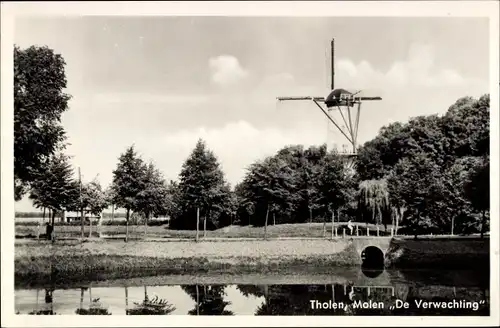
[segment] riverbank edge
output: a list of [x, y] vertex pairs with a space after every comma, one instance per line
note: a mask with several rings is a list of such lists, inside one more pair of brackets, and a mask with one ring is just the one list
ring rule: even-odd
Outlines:
[[[69, 246], [65, 252], [50, 254], [50, 247], [41, 252], [21, 252], [15, 256], [15, 285], [29, 286], [33, 282], [44, 282], [59, 285], [77, 281], [85, 282], [118, 279], [134, 278], [149, 275], [200, 275], [208, 273], [213, 274], [240, 274], [257, 273], [268, 274], [308, 270], [327, 273], [334, 267], [360, 267], [361, 258], [354, 244], [344, 240], [345, 245], [327, 254], [309, 254], [293, 255], [294, 249], [289, 249], [278, 255], [266, 256], [264, 251], [259, 256], [216, 256], [207, 254], [187, 256], [143, 256], [107, 253], [101, 254], [86, 250], [78, 251]], [[481, 239], [449, 241], [392, 239], [385, 255], [386, 268], [396, 269], [429, 268], [456, 269], [489, 269], [489, 238]], [[28, 246], [15, 245], [17, 247], [39, 248], [34, 245]], [[247, 247], [253, 246], [250, 242]], [[272, 247], [272, 241], [268, 246]]]
[[15, 260], [15, 285], [28, 287], [33, 284], [48, 283], [56, 285], [63, 285], [76, 282], [85, 282], [134, 278], [152, 275], [196, 275], [211, 274], [240, 275], [258, 272], [262, 274], [279, 274], [286, 271], [306, 271], [312, 268], [317, 272], [327, 273], [332, 266], [353, 266], [352, 255], [338, 253], [331, 256], [313, 256], [301, 257], [291, 256], [269, 257], [203, 257], [199, 256], [179, 258], [164, 258], [140, 256], [100, 255], [81, 255], [69, 257], [23, 257]]

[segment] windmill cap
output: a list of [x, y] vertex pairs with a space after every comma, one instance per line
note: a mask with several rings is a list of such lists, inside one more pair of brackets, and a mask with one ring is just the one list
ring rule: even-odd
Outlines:
[[344, 89], [336, 89], [330, 92], [330, 93], [325, 100], [325, 104], [329, 107], [334, 106], [339, 103], [342, 98], [343, 95], [351, 96], [353, 93]]

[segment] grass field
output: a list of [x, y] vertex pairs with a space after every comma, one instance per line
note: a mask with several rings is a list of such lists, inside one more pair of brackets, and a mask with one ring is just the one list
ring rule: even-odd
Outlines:
[[[328, 222], [325, 226], [325, 231], [322, 223], [306, 223], [302, 224], [290, 224], [270, 225], [267, 229], [267, 234], [268, 238], [292, 237], [301, 237], [314, 238], [331, 237], [332, 233], [332, 224]], [[220, 229], [206, 232], [206, 238], [264, 238], [264, 227], [242, 226], [229, 226]], [[196, 231], [192, 230], [173, 230], [169, 229], [165, 226], [149, 226], [147, 229], [147, 238], [181, 238], [194, 239], [196, 235]], [[126, 226], [98, 226], [92, 226], [92, 237], [98, 237], [100, 232], [102, 238], [111, 237], [124, 237], [126, 232]], [[81, 226], [59, 226], [55, 225], [55, 234], [56, 238], [76, 238], [81, 237]], [[361, 223], [353, 223], [354, 226], [353, 235], [366, 236], [368, 228], [370, 236], [377, 236], [377, 225]], [[16, 238], [36, 238], [38, 226], [30, 226], [16, 225], [15, 229], [16, 233]], [[129, 238], [134, 239], [141, 238], [145, 238], [145, 227], [142, 225], [131, 225], [129, 228]], [[334, 227], [334, 236], [336, 231], [337, 236], [342, 236], [344, 232], [349, 236], [349, 230], [346, 223], [336, 223]], [[386, 234], [383, 226], [379, 226], [379, 236], [390, 235], [391, 226], [386, 227], [388, 230]], [[89, 236], [90, 227], [85, 225], [85, 237]], [[41, 226], [39, 234], [45, 234], [45, 227]], [[205, 234], [200, 230], [200, 238]], [[356, 234], [356, 226], [358, 226], [358, 231]]]

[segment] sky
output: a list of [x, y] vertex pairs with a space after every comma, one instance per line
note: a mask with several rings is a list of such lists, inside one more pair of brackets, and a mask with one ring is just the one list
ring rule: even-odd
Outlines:
[[[273, 153], [285, 145], [300, 144], [306, 147], [326, 143], [340, 147], [348, 142], [327, 121], [323, 113], [311, 102], [276, 102], [276, 96], [326, 96], [330, 90], [330, 39], [335, 38], [335, 87], [360, 90], [364, 96], [382, 96], [383, 101], [362, 103], [357, 142], [361, 144], [375, 137], [381, 127], [395, 121], [406, 121], [418, 115], [442, 114], [459, 98], [465, 96], [477, 97], [489, 91], [489, 28], [487, 18], [450, 18], [289, 17], [124, 17], [63, 17], [45, 18], [20, 18], [15, 21], [14, 42], [23, 49], [32, 45], [49, 46], [66, 60], [67, 90], [72, 98], [62, 120], [69, 142], [66, 150], [75, 168], [80, 167], [84, 183], [97, 177], [103, 186], [109, 185], [120, 154], [132, 144], [144, 160], [154, 162], [168, 180], [177, 180], [183, 163], [192, 151], [198, 139], [202, 138], [218, 158], [226, 178], [233, 186], [243, 178], [248, 165]], [[16, 211], [32, 211], [31, 202], [26, 198], [15, 204]]]

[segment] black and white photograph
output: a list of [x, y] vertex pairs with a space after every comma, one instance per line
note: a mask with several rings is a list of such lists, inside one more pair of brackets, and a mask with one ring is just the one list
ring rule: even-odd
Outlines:
[[272, 12], [270, 2], [193, 4], [143, 3], [50, 3], [2, 3], [2, 183], [2, 304], [2, 326], [131, 326], [205, 325], [227, 322], [237, 325], [391, 325], [498, 324], [498, 91], [498, 1], [433, 3], [394, 2], [390, 3], [331, 3], [277, 2]]

